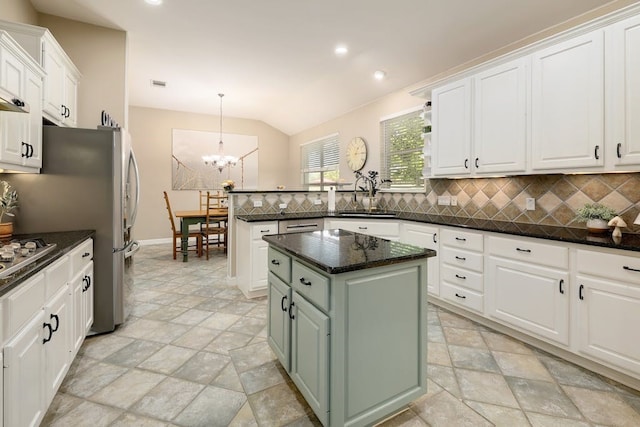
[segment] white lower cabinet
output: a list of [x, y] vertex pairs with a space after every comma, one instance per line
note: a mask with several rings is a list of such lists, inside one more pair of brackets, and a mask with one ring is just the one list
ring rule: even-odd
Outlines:
[[43, 418], [46, 411], [45, 388], [43, 382], [45, 375], [45, 352], [43, 343], [45, 314], [43, 310], [39, 310], [29, 323], [4, 346], [4, 418], [6, 426], [38, 426]]
[[577, 250], [577, 263], [576, 290], [573, 298], [576, 304], [576, 319], [577, 349], [579, 353], [600, 362], [612, 365], [640, 378], [640, 343], [637, 338], [637, 326], [640, 322], [640, 256], [633, 256], [586, 250]]
[[[5, 426], [18, 427], [39, 425], [69, 369], [70, 365], [92, 322], [93, 310], [93, 296], [91, 283], [93, 275], [93, 264], [89, 256], [85, 257], [85, 261], [80, 274], [72, 277], [74, 259], [86, 253], [92, 254], [93, 241], [89, 238], [81, 245], [11, 291], [0, 298], [1, 331], [0, 335], [1, 357], [3, 361], [2, 389], [0, 411]], [[84, 281], [87, 292], [79, 299], [75, 298], [76, 283], [71, 279], [80, 275], [80, 282]], [[76, 328], [78, 324], [82, 325], [81, 337]]]
[[434, 257], [428, 258], [427, 262], [428, 266], [427, 273], [428, 292], [433, 295], [440, 295], [439, 256], [440, 251], [439, 240], [439, 229], [433, 226], [414, 223], [405, 223], [401, 223], [400, 234], [400, 242], [434, 250], [439, 254]]
[[450, 302], [478, 313], [482, 313], [484, 304], [483, 255], [483, 234], [451, 228], [441, 228], [440, 269], [440, 297]]
[[569, 346], [569, 279], [568, 248], [524, 238], [507, 238], [488, 236], [487, 241], [488, 265], [486, 295], [486, 311], [488, 316], [502, 321], [525, 332], [534, 334], [538, 337], [563, 346]]
[[246, 297], [251, 298], [267, 295], [268, 264], [267, 261], [268, 256], [267, 252], [268, 248], [268, 244], [262, 239], [262, 236], [272, 234], [278, 234], [278, 221], [258, 222], [253, 222], [237, 221], [236, 242], [237, 240], [236, 253], [236, 257], [237, 285]]
[[93, 279], [93, 264], [92, 262], [79, 273], [75, 275], [71, 281], [70, 289], [74, 310], [72, 334], [72, 355], [75, 356], [80, 348], [93, 322], [93, 296], [94, 292]]

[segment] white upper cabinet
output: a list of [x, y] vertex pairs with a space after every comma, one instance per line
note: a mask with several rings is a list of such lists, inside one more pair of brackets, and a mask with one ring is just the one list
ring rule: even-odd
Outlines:
[[42, 114], [46, 119], [59, 126], [77, 127], [77, 88], [80, 77], [79, 71], [47, 28], [24, 24], [0, 21], [0, 28], [8, 32], [44, 69], [46, 73], [44, 80]]
[[568, 168], [595, 168], [604, 165], [604, 30], [597, 30], [533, 53], [532, 60], [532, 170], [564, 170]]
[[467, 78], [434, 89], [432, 93], [432, 157], [433, 176], [469, 175], [471, 171], [471, 80]]
[[636, 16], [615, 24], [608, 28], [606, 34], [607, 39], [608, 79], [607, 79], [610, 103], [608, 122], [610, 124], [607, 155], [612, 161], [612, 169], [625, 170], [619, 166], [634, 165], [640, 165], [640, 100], [640, 16]]
[[30, 113], [14, 112], [3, 112], [0, 116], [0, 131], [2, 144], [0, 148], [0, 168], [14, 171], [38, 173], [42, 164], [41, 152], [42, 140], [42, 119], [41, 115], [42, 97], [43, 71], [34, 61], [7, 33], [0, 31], [0, 86], [27, 104], [29, 108]]
[[526, 172], [527, 127], [528, 57], [516, 60], [487, 70], [473, 76], [474, 98], [474, 110], [473, 167], [476, 174]]

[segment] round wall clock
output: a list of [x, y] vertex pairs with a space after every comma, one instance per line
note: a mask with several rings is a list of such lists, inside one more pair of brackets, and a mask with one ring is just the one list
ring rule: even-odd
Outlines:
[[349, 143], [347, 147], [346, 156], [347, 163], [349, 167], [352, 171], [357, 171], [363, 168], [367, 158], [367, 147], [365, 142], [363, 138], [359, 137], [354, 137]]

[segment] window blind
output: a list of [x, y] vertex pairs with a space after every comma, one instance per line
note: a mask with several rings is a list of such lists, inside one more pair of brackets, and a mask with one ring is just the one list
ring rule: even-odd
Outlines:
[[422, 170], [424, 162], [422, 150], [424, 145], [422, 134], [424, 122], [420, 115], [420, 110], [415, 111], [380, 121], [381, 129], [381, 135], [382, 161], [381, 174], [383, 178], [392, 180], [388, 188], [397, 189], [417, 189], [424, 188], [424, 182], [422, 176]]
[[339, 167], [339, 134], [333, 134], [308, 143], [301, 146], [301, 165], [302, 183], [312, 189], [323, 189], [323, 186], [337, 182]]

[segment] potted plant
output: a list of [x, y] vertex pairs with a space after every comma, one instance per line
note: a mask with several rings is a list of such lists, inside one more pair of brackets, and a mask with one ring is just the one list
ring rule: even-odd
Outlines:
[[3, 222], [5, 215], [10, 216], [15, 216], [12, 212], [18, 205], [17, 202], [18, 198], [17, 193], [7, 181], [0, 181], [0, 188], [1, 192], [0, 199], [0, 238], [6, 238], [11, 236], [13, 232], [13, 222]]
[[617, 216], [617, 212], [613, 209], [598, 203], [586, 203], [583, 207], [578, 209], [576, 219], [580, 222], [586, 222], [587, 228], [589, 232], [600, 233], [605, 232], [609, 230], [608, 221]]
[[356, 183], [361, 179], [365, 181], [365, 186], [359, 186], [360, 190], [367, 193], [368, 197], [363, 197], [363, 205], [366, 210], [371, 210], [376, 208], [377, 202], [376, 195], [379, 190], [379, 185], [386, 183], [390, 183], [392, 181], [387, 179], [382, 179], [378, 180], [379, 172], [371, 170], [365, 175], [359, 171], [356, 171], [355, 174], [357, 178]]

